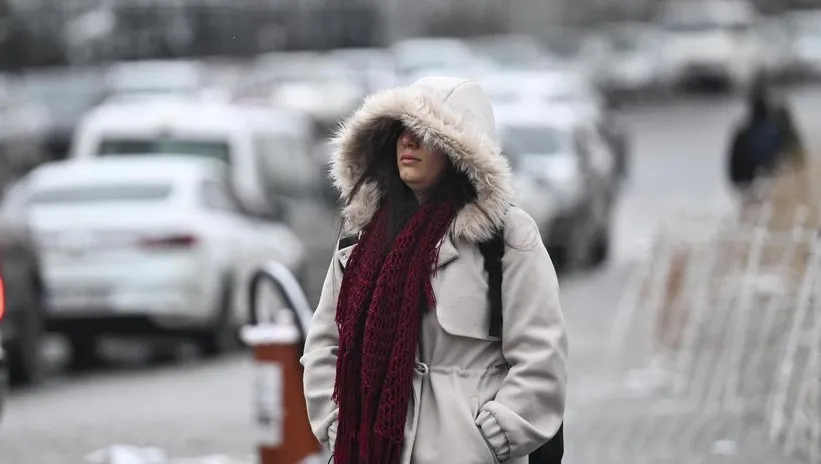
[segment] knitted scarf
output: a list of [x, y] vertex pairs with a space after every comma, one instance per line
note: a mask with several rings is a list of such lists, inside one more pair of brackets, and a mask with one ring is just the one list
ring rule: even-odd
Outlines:
[[404, 430], [410, 395], [423, 308], [433, 308], [435, 303], [430, 279], [438, 256], [438, 244], [446, 233], [455, 213], [453, 205], [448, 202], [422, 204], [402, 229], [389, 247], [385, 248], [388, 231], [388, 215], [384, 207], [377, 212], [362, 233], [348, 261], [338, 298], [336, 320], [339, 331], [339, 346], [333, 399], [340, 406], [334, 457], [334, 464], [393, 464], [400, 461], [404, 440]]

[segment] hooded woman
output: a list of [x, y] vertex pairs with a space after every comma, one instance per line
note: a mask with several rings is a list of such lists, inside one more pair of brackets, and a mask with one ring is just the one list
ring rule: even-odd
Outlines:
[[[373, 94], [340, 129], [331, 168], [335, 184], [341, 193], [343, 229], [357, 238], [354, 244], [340, 243], [330, 265], [301, 360], [304, 367], [304, 386], [310, 422], [318, 440], [333, 451], [336, 464], [481, 464], [497, 462], [528, 463], [528, 455], [546, 443], [561, 427], [565, 404], [567, 341], [559, 300], [557, 277], [534, 220], [512, 204], [509, 163], [499, 150], [491, 102], [474, 81], [433, 76], [404, 87]], [[487, 275], [479, 245], [492, 239], [498, 231], [503, 231], [502, 288], [502, 327], [499, 336], [491, 335]]]

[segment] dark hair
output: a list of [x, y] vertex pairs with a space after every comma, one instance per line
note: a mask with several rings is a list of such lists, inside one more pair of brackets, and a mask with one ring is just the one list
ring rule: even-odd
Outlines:
[[[348, 205], [366, 182], [375, 181], [383, 193], [383, 204], [387, 209], [389, 216], [389, 241], [393, 240], [418, 207], [418, 202], [413, 192], [400, 177], [396, 159], [396, 142], [406, 127], [399, 121], [386, 119], [376, 124], [364, 148], [368, 152], [363, 154], [369, 160], [369, 164], [361, 178], [357, 181], [346, 201]], [[454, 202], [454, 206], [457, 211], [477, 198], [476, 190], [466, 174], [458, 170], [448, 158], [446, 171], [431, 193], [428, 201], [438, 201], [449, 199]]]

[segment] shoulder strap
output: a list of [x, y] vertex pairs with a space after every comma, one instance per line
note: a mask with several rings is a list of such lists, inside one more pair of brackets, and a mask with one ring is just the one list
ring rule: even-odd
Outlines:
[[[503, 275], [502, 260], [504, 253], [504, 229], [497, 229], [492, 238], [485, 242], [480, 243], [479, 247], [484, 259], [484, 267], [488, 277], [488, 298], [490, 306], [490, 322], [489, 335], [495, 337], [501, 337], [502, 321], [502, 279]], [[358, 235], [351, 235], [339, 239], [338, 250], [348, 247], [357, 243], [359, 238]]]
[[496, 230], [492, 238], [485, 242], [480, 243], [479, 247], [484, 259], [484, 267], [488, 276], [488, 298], [490, 306], [490, 314], [489, 335], [493, 337], [501, 337], [502, 321], [502, 281], [503, 275], [502, 260], [504, 253], [504, 230], [500, 228]]

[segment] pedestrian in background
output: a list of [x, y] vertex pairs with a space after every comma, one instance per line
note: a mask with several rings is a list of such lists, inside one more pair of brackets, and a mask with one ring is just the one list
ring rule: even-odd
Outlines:
[[758, 79], [751, 88], [748, 100], [748, 115], [741, 125], [735, 129], [731, 146], [728, 167], [729, 178], [736, 191], [741, 195], [743, 203], [761, 201], [760, 181], [769, 179], [788, 162], [798, 165], [804, 162], [802, 146], [790, 111], [785, 102], [777, 102], [765, 79]]
[[[346, 233], [332, 259], [302, 357], [305, 395], [312, 428], [319, 441], [333, 451], [336, 464], [481, 464], [496, 462], [528, 463], [528, 456], [560, 432], [565, 404], [567, 341], [559, 300], [557, 277], [534, 220], [511, 203], [513, 197], [508, 162], [500, 153], [491, 103], [477, 83], [453, 78], [425, 78], [410, 86], [374, 94], [342, 127], [331, 169], [343, 201], [343, 227]], [[501, 235], [502, 255], [499, 281], [492, 280], [483, 246]], [[501, 322], [494, 334], [492, 288], [500, 284]]]

